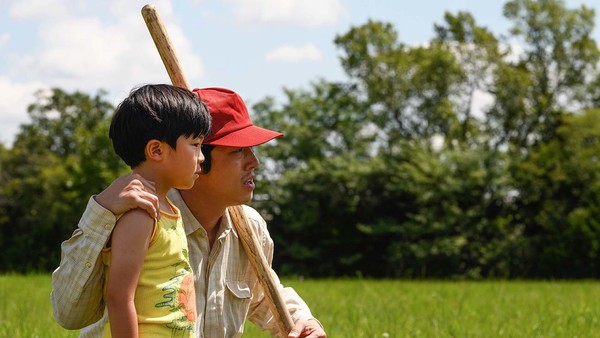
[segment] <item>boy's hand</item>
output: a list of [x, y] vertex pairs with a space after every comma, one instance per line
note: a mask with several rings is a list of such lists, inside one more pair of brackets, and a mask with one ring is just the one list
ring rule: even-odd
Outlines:
[[156, 194], [154, 182], [145, 179], [138, 174], [133, 174], [118, 178], [107, 188], [95, 197], [96, 202], [114, 214], [119, 215], [135, 208], [140, 208], [146, 211], [152, 218], [157, 219], [158, 216], [159, 204]]

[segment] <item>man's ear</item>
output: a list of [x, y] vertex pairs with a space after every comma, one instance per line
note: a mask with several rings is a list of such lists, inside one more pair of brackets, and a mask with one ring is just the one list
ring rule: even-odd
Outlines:
[[164, 143], [159, 141], [155, 139], [151, 139], [153, 140], [148, 141], [145, 148], [145, 154], [147, 159], [150, 160], [156, 161], [160, 161], [163, 159], [164, 151]]

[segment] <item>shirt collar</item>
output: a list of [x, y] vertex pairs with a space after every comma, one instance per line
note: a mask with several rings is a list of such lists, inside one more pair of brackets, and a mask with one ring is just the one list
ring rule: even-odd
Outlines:
[[[206, 231], [194, 216], [183, 199], [179, 191], [180, 190], [172, 189], [168, 192], [168, 196], [171, 201], [179, 210], [181, 215], [186, 237], [193, 233], [199, 230], [206, 236]], [[228, 211], [226, 211], [224, 217], [222, 217], [219, 226], [219, 234], [217, 238], [226, 233], [230, 230], [233, 230], [231, 219], [229, 215]], [[234, 231], [234, 232], [237, 237], [237, 232]]]

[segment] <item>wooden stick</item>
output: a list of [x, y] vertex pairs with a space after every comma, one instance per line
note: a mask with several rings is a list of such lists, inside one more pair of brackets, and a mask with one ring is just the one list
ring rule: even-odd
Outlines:
[[187, 89], [191, 89], [189, 84], [184, 74], [181, 66], [176, 54], [172, 43], [163, 24], [162, 20], [159, 16], [153, 4], [147, 4], [142, 8], [141, 12], [148, 29], [165, 67], [173, 85], [179, 87]]
[[271, 269], [253, 230], [241, 205], [228, 208], [229, 214], [236, 229], [241, 242], [247, 256], [263, 287], [267, 299], [279, 329], [283, 337], [287, 337], [287, 335], [292, 329], [294, 324], [285, 304], [279, 292], [278, 287], [271, 272]]
[[[285, 304], [279, 292], [278, 286], [275, 282], [271, 273], [271, 269], [253, 230], [249, 223], [242, 206], [234, 206], [228, 208], [229, 213], [233, 223], [249, 261], [264, 291], [265, 297], [274, 316], [279, 330], [282, 337], [287, 337], [293, 326], [293, 322]], [[158, 13], [153, 5], [147, 4], [142, 9], [142, 15], [171, 80], [173, 85], [187, 89], [191, 89], [184, 75], [180, 64], [166, 30]]]

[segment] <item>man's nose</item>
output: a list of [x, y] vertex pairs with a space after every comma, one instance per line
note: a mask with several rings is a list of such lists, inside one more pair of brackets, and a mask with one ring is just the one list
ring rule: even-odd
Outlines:
[[253, 169], [258, 168], [260, 164], [260, 162], [258, 158], [255, 153], [254, 149], [251, 147], [250, 147], [246, 149], [247, 165], [248, 168]]
[[205, 157], [202, 152], [203, 151], [199, 151], [197, 159], [199, 164], [203, 163], [205, 161]]

